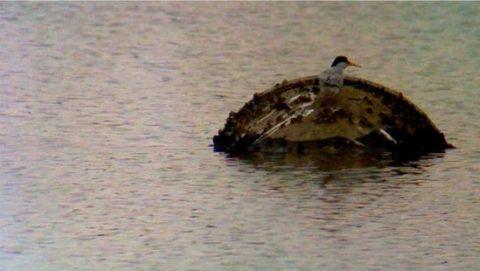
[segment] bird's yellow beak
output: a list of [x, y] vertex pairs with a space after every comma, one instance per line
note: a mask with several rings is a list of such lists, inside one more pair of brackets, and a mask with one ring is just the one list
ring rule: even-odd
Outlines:
[[358, 64], [356, 64], [356, 63], [349, 60], [348, 64], [351, 66], [360, 67], [358, 68], [362, 67]]

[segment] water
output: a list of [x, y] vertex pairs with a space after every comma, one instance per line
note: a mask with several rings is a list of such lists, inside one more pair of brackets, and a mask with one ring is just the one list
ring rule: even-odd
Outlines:
[[[0, 270], [412, 270], [472, 270], [480, 267], [479, 203], [480, 187], [479, 114], [480, 56], [480, 4], [474, 3], [112, 3], [2, 3], [0, 16]], [[405, 161], [393, 161], [386, 157], [305, 157], [270, 155], [241, 158], [211, 151], [211, 137], [222, 127], [229, 111], [238, 109], [256, 93], [280, 81], [320, 73], [338, 54], [344, 54], [362, 64], [363, 69], [350, 69], [347, 73], [397, 88], [429, 114], [456, 149]]]

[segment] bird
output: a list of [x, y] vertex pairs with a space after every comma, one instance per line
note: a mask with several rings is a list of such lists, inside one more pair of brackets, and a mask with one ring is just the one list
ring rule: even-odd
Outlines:
[[320, 90], [327, 90], [326, 92], [332, 93], [334, 94], [338, 94], [341, 87], [343, 87], [343, 70], [349, 66], [362, 67], [352, 61], [351, 61], [345, 56], [337, 56], [332, 63], [330, 68], [329, 68], [324, 71], [318, 76], [320, 85]]

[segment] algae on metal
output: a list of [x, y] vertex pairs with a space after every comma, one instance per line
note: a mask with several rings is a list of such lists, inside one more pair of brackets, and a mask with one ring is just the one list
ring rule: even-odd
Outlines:
[[285, 81], [261, 93], [254, 94], [253, 99], [248, 102], [237, 112], [231, 112], [224, 127], [214, 138], [214, 145], [217, 150], [228, 152], [246, 152], [262, 150], [275, 150], [301, 152], [319, 152], [345, 150], [389, 150], [418, 152], [439, 151], [452, 146], [446, 142], [443, 135], [424, 112], [407, 99], [399, 92], [369, 81], [345, 75], [344, 84], [338, 96], [321, 91], [318, 79], [314, 76], [289, 81]]

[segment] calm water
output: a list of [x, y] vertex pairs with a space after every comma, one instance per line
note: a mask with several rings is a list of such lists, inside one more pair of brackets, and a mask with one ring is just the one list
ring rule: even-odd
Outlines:
[[[2, 3], [0, 11], [0, 270], [408, 270], [472, 270], [480, 268], [480, 119], [478, 87], [480, 83], [480, 7], [479, 3], [65, 3]], [[386, 157], [334, 157], [257, 156], [250, 158], [236, 158], [211, 151], [211, 137], [222, 127], [229, 111], [238, 109], [257, 91], [261, 91], [282, 80], [320, 73], [338, 54], [345, 54], [363, 65], [363, 69], [350, 69], [348, 73], [397, 88], [426, 111], [457, 149], [408, 161], [392, 161]]]

